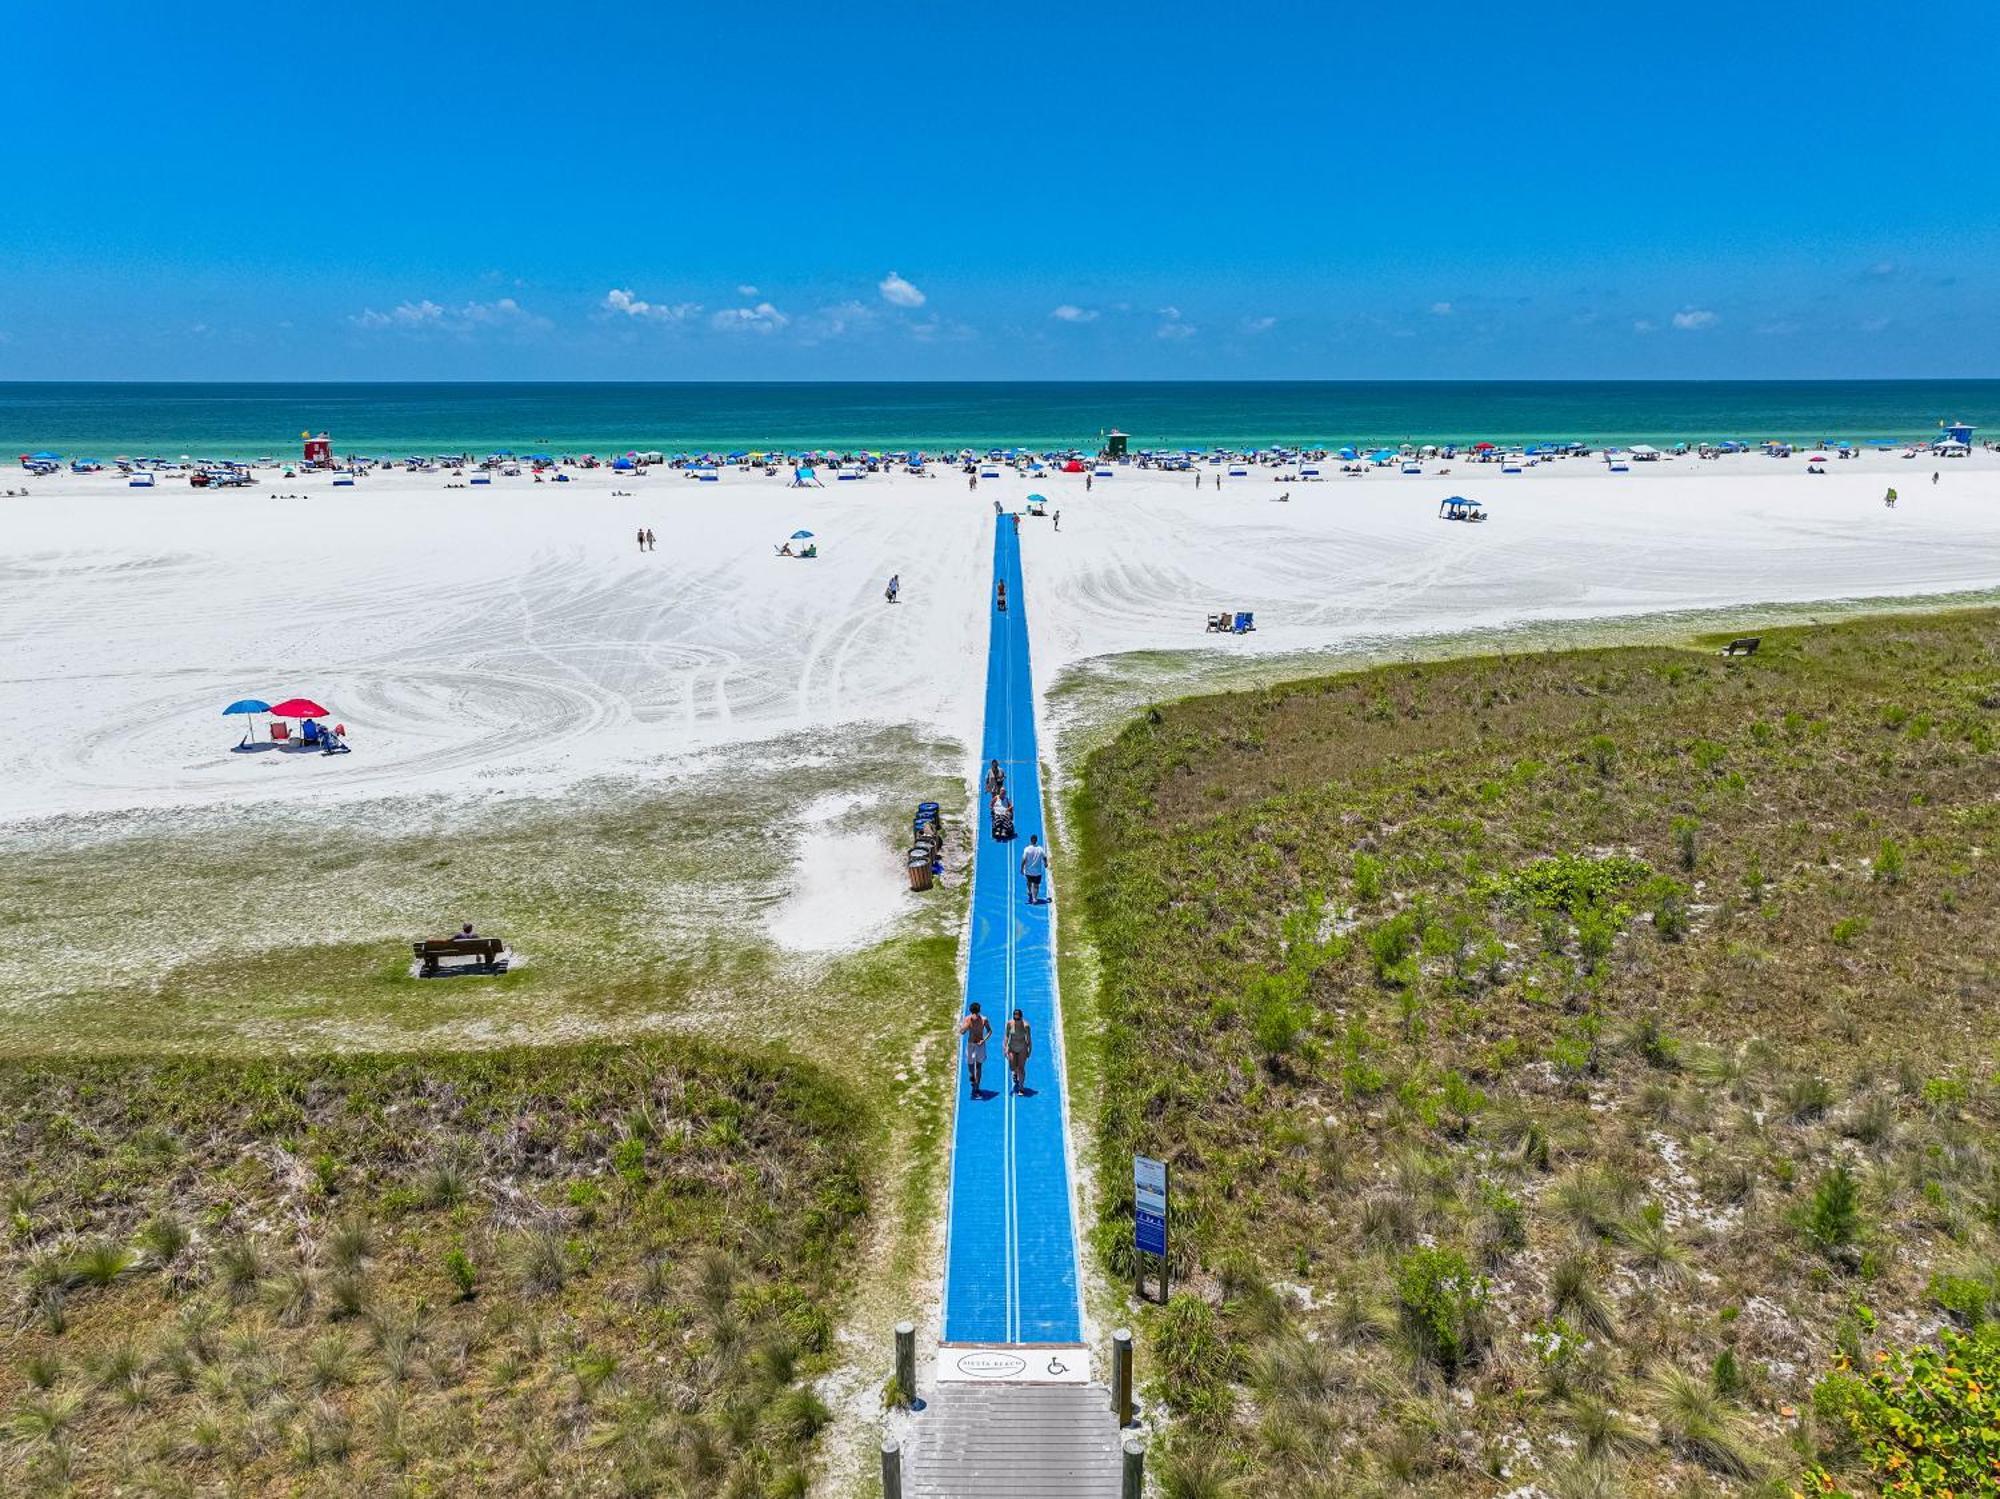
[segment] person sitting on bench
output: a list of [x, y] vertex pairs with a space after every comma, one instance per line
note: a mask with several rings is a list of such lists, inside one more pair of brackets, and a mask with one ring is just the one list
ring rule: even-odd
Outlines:
[[474, 924], [466, 921], [455, 935], [455, 940], [462, 940], [471, 939], [477, 936]]

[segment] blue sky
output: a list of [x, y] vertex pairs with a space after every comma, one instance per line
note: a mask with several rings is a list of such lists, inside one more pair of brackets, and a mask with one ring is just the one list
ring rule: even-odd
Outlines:
[[1954, 0], [1908, 16], [1850, 2], [1593, 6], [1235, 4], [900, 5], [374, 4], [77, 4], [19, 8], [0, 115], [14, 192], [0, 219], [0, 378], [1742, 378], [1995, 375], [2000, 336], [2000, 221], [1989, 191], [2000, 126], [1989, 77], [2000, 12]]

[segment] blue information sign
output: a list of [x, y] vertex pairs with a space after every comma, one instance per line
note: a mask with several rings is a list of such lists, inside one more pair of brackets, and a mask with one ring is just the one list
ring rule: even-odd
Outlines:
[[1167, 1253], [1168, 1180], [1165, 1163], [1145, 1157], [1134, 1157], [1135, 1208], [1135, 1246], [1139, 1252], [1164, 1257]]
[[1139, 1252], [1164, 1257], [1167, 1252], [1167, 1234], [1165, 1217], [1139, 1212], [1135, 1219], [1135, 1244]]

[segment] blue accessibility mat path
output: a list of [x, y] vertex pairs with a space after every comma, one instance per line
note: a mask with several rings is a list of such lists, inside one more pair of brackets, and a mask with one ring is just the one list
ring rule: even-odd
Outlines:
[[[965, 1000], [978, 1002], [993, 1026], [979, 1098], [971, 1098], [962, 1039], [952, 1152], [943, 1334], [946, 1344], [1049, 1344], [1081, 1341], [1078, 1264], [1049, 906], [1028, 904], [1020, 856], [1031, 834], [1047, 842], [1039, 777], [1035, 709], [1017, 523], [1012, 515], [996, 517], [994, 577], [1005, 585], [1008, 608], [1000, 612], [992, 596], [982, 767], [999, 760], [1013, 804], [1017, 837], [1003, 842], [993, 837], [989, 797], [981, 786]], [[1033, 1031], [1026, 1094], [1014, 1095], [1002, 1046], [1004, 1022], [1019, 1008]]]

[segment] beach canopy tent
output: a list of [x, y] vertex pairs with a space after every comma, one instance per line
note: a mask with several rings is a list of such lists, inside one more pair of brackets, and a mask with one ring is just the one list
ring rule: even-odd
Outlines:
[[611, 466], [614, 470], [627, 471], [634, 469], [635, 465], [632, 459], [620, 457], [614, 460]]

